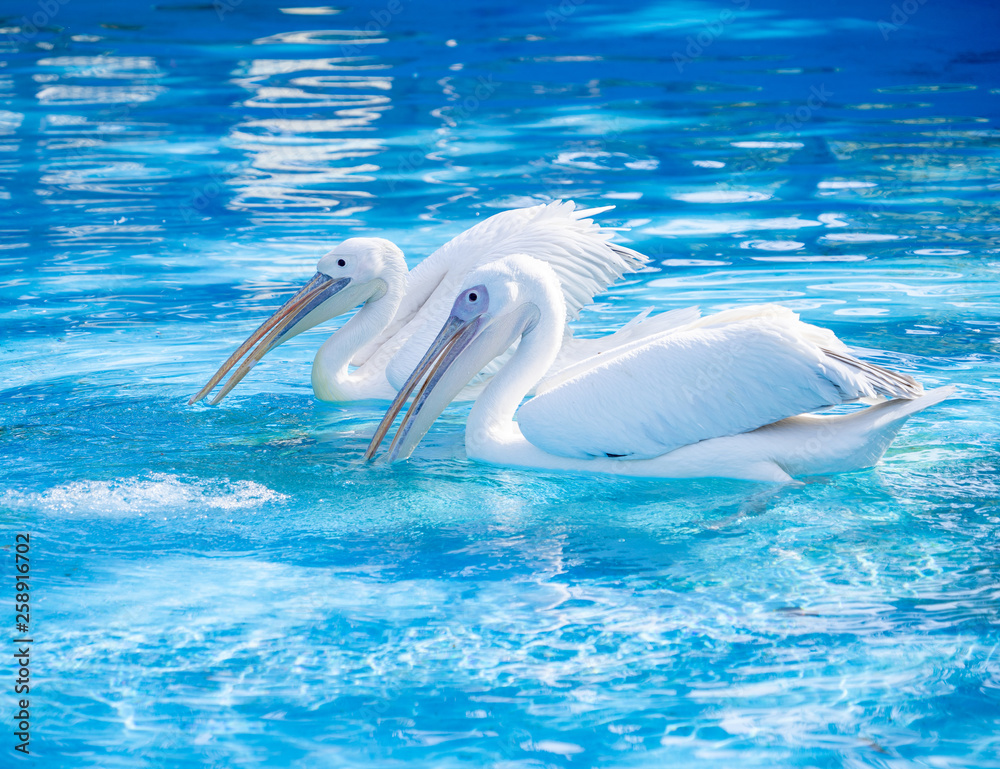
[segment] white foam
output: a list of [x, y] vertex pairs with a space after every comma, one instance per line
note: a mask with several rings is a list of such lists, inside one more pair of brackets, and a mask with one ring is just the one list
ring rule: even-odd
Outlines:
[[10, 491], [0, 494], [0, 503], [17, 508], [43, 509], [51, 512], [141, 515], [150, 512], [194, 508], [203, 509], [238, 510], [258, 507], [268, 502], [285, 499], [285, 495], [252, 481], [227, 481], [196, 479], [161, 473], [151, 473], [144, 477], [119, 479], [111, 481], [77, 481], [54, 487], [42, 493]]

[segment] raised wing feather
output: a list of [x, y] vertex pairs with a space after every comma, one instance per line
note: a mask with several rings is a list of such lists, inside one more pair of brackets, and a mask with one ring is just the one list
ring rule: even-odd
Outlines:
[[[628, 248], [608, 242], [614, 231], [602, 228], [587, 217], [608, 209], [577, 210], [573, 202], [557, 202], [499, 213], [469, 229], [444, 245], [411, 272], [407, 294], [393, 322], [376, 342], [401, 347], [386, 370], [389, 381], [397, 387], [406, 379], [444, 323], [468, 273], [484, 264], [518, 253], [524, 253], [551, 264], [559, 278], [566, 301], [568, 319], [575, 318], [583, 306], [625, 273], [635, 271], [648, 261], [646, 257]], [[375, 348], [370, 344], [362, 353], [370, 355]]]
[[914, 398], [922, 389], [911, 378], [858, 361], [840, 350], [830, 351], [816, 343], [820, 329], [799, 322], [789, 310], [774, 317], [759, 316], [712, 325], [713, 316], [694, 322], [687, 327], [626, 346], [601, 357], [572, 378], [539, 395], [521, 407], [516, 418], [527, 441], [550, 453], [570, 457], [617, 456], [647, 459], [710, 438], [743, 433], [787, 417], [879, 394]]

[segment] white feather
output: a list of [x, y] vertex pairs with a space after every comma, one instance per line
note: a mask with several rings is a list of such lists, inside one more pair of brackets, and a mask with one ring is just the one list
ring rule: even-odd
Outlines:
[[[403, 255], [396, 245], [380, 237], [348, 238], [318, 260], [317, 276], [255, 331], [219, 369], [190, 403], [204, 399], [229, 372], [233, 372], [211, 403], [219, 402], [269, 350], [311, 327], [361, 305], [357, 312], [322, 344], [314, 359], [311, 376], [314, 392], [320, 400], [345, 401], [374, 398], [392, 399], [410, 370], [422, 356], [449, 311], [455, 294], [470, 272], [515, 253], [528, 253], [551, 267], [562, 290], [566, 319], [573, 319], [584, 305], [625, 273], [635, 271], [649, 260], [643, 255], [609, 241], [616, 231], [598, 226], [588, 217], [613, 207], [578, 209], [573, 202], [556, 202], [496, 214], [452, 239], [408, 273]], [[455, 396], [471, 400], [510, 355], [498, 350], [500, 359], [476, 374], [474, 383]], [[578, 355], [588, 355], [590, 347], [577, 345]], [[316, 293], [336, 284], [339, 288], [327, 294]]]
[[391, 325], [359, 353], [354, 362], [358, 364], [377, 347], [390, 344], [398, 349], [387, 369], [387, 377], [395, 387], [399, 387], [422, 356], [449, 313], [453, 302], [468, 274], [479, 267], [517, 253], [529, 255], [550, 265], [558, 278], [566, 302], [567, 320], [575, 318], [582, 307], [625, 273], [636, 270], [649, 260], [633, 250], [609, 242], [614, 231], [602, 228], [586, 217], [601, 212], [607, 208], [578, 210], [573, 202], [555, 202], [548, 204], [499, 213], [458, 235], [424, 260], [411, 273], [406, 295]]
[[[834, 357], [817, 342], [843, 348], [831, 332], [801, 323], [792, 311], [772, 305], [701, 318], [685, 327], [625, 345], [602, 356], [576, 365], [580, 371], [526, 403], [518, 413], [518, 423], [526, 439], [551, 454], [570, 457], [619, 456], [634, 459], [652, 458], [697, 441], [746, 432], [787, 417], [882, 394], [885, 387], [843, 352]], [[917, 386], [906, 398], [920, 393]]]
[[[449, 394], [478, 372], [482, 360], [511, 343], [510, 329], [522, 328], [517, 351], [481, 392], [468, 417], [465, 434], [467, 456], [487, 462], [524, 467], [648, 477], [716, 476], [781, 481], [800, 475], [858, 470], [876, 463], [908, 417], [954, 393], [950, 386], [927, 393], [911, 377], [855, 359], [831, 332], [801, 322], [792, 310], [771, 305], [740, 308], [702, 318], [687, 314], [688, 323], [678, 327], [669, 317], [651, 337], [638, 332], [645, 320], [638, 318], [626, 343], [578, 362], [553, 379], [557, 382], [518, 408], [523, 397], [556, 360], [562, 339], [565, 311], [559, 285], [550, 267], [518, 255], [470, 274], [463, 289], [481, 286], [487, 299], [477, 316], [464, 303], [451, 321], [476, 322], [476, 332], [434, 377], [430, 392], [422, 391], [393, 442], [390, 459], [406, 458], [447, 403]], [[880, 395], [894, 400], [843, 414], [815, 415], [810, 411]], [[435, 343], [441, 346], [454, 331], [450, 322]], [[389, 425], [402, 400], [382, 420]]]

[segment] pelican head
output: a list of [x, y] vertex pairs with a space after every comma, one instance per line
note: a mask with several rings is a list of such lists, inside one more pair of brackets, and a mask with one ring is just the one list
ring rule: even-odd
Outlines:
[[222, 400], [264, 355], [276, 347], [306, 330], [368, 302], [379, 300], [391, 291], [402, 291], [407, 272], [403, 254], [397, 246], [383, 238], [347, 238], [318, 261], [316, 274], [249, 337], [239, 347], [219, 369], [202, 390], [190, 399], [189, 406], [203, 399], [227, 373], [249, 350], [253, 349], [210, 403], [214, 405]]
[[471, 272], [453, 305], [450, 316], [420, 362], [400, 389], [381, 422], [366, 452], [366, 460], [372, 459], [393, 421], [412, 392], [423, 381], [412, 404], [391, 443], [387, 458], [390, 462], [407, 458], [446, 406], [488, 363], [541, 324], [557, 329], [551, 351], [553, 359], [558, 348], [566, 312], [562, 289], [555, 272], [548, 264], [524, 255], [513, 255]]

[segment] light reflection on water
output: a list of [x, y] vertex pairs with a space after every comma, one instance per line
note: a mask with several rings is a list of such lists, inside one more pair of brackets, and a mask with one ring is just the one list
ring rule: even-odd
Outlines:
[[[39, 586], [39, 743], [57, 765], [287, 766], [492, 765], [988, 766], [996, 757], [1000, 665], [997, 606], [998, 320], [996, 9], [978, 6], [971, 26], [957, 7], [926, 4], [884, 41], [877, 22], [892, 11], [857, 2], [816, 9], [730, 2], [728, 11], [695, 2], [612, 8], [587, 2], [540, 7], [398, 3], [280, 8], [258, 0], [222, 3], [66, 4], [34, 33], [14, 12], [0, 38], [0, 514], [5, 532], [32, 530]], [[467, 405], [450, 408], [409, 464], [370, 468], [359, 460], [385, 404], [326, 405], [312, 400], [307, 367], [328, 329], [312, 330], [272, 353], [219, 408], [184, 408], [183, 402], [262, 318], [314, 272], [316, 258], [343, 237], [378, 234], [398, 241], [412, 264], [473, 222], [505, 208], [560, 197], [617, 208], [601, 218], [654, 260], [582, 314], [578, 332], [596, 336], [650, 306], [714, 309], [775, 300], [834, 330], [870, 358], [934, 384], [958, 383], [960, 396], [912, 420], [878, 470], [776, 488], [731, 481], [651, 482], [539, 474], [469, 464], [461, 440]]]

